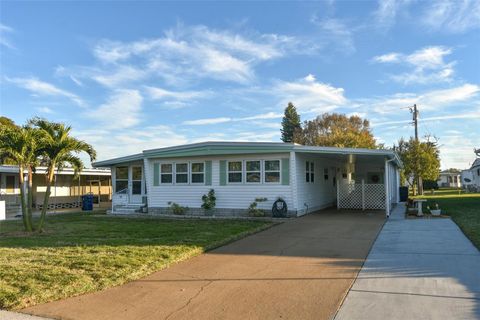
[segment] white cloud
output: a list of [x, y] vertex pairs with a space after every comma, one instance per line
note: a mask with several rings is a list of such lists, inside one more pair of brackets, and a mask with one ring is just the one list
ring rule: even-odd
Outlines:
[[282, 113], [268, 112], [269, 113], [260, 114], [252, 116], [232, 118], [228, 117], [223, 117], [211, 118], [192, 120], [182, 122], [185, 125], [207, 125], [224, 123], [229, 122], [235, 122], [248, 121], [257, 120], [276, 119], [280, 118], [284, 115]]
[[396, 20], [399, 15], [411, 2], [411, 0], [378, 0], [378, 6], [373, 15], [373, 19], [377, 28], [387, 32], [396, 22]]
[[114, 88], [124, 83], [129, 82], [140, 80], [146, 77], [146, 72], [138, 68], [131, 66], [126, 65], [122, 65], [115, 68], [113, 72], [98, 71], [92, 74], [91, 77], [92, 79], [105, 86]]
[[[102, 63], [100, 75], [96, 75], [93, 79], [109, 86], [116, 86], [120, 81], [135, 80], [148, 75], [163, 78], [168, 82], [173, 84], [199, 78], [209, 78], [218, 80], [245, 83], [255, 78], [254, 66], [261, 62], [279, 58], [289, 53], [304, 54], [313, 45], [307, 41], [302, 41], [294, 37], [274, 34], [241, 34], [212, 29], [205, 26], [196, 26], [190, 27], [179, 25], [177, 27], [166, 31], [163, 37], [130, 42], [103, 40], [94, 47], [93, 52], [96, 58]], [[111, 74], [103, 70], [114, 66], [118, 71]], [[125, 65], [135, 63], [137, 67]]]
[[455, 72], [454, 69], [455, 61], [447, 63], [444, 58], [452, 53], [452, 49], [444, 46], [428, 46], [406, 55], [394, 52], [374, 57], [372, 61], [380, 63], [401, 63], [411, 70], [407, 72], [389, 76], [395, 81], [406, 84], [422, 84], [444, 82], [450, 82]]
[[208, 97], [212, 95], [212, 91], [170, 91], [162, 88], [147, 86], [146, 89], [152, 99], [157, 100], [167, 100], [171, 99], [185, 101], [191, 100]]
[[0, 23], [0, 46], [3, 46], [10, 49], [14, 49], [15, 48], [8, 39], [6, 35], [14, 32], [13, 28], [10, 27], [6, 25]]
[[103, 128], [114, 129], [121, 129], [133, 127], [141, 122], [141, 107], [143, 99], [140, 93], [136, 90], [117, 90], [108, 100], [107, 102], [101, 105], [98, 109], [88, 112], [86, 116], [93, 119], [101, 124]]
[[272, 90], [276, 96], [281, 97], [280, 105], [285, 106], [289, 102], [293, 102], [297, 109], [303, 113], [322, 112], [332, 111], [338, 107], [345, 104], [347, 100], [344, 95], [344, 89], [334, 87], [334, 86], [316, 81], [314, 75], [308, 75], [307, 77], [291, 82], [278, 82]]
[[37, 79], [38, 78], [30, 77], [28, 78], [6, 78], [6, 80], [33, 93], [33, 94], [41, 96], [57, 96], [65, 97], [69, 99], [76, 104], [80, 106], [84, 106], [83, 100], [78, 96], [70, 92], [59, 88], [54, 85]]
[[224, 123], [232, 121], [232, 118], [226, 117], [218, 117], [216, 118], [209, 118], [193, 120], [184, 121], [183, 124], [186, 125], [207, 125]]
[[38, 112], [46, 114], [52, 114], [56, 113], [50, 108], [45, 106], [41, 107], [34, 108], [38, 111]]
[[420, 19], [425, 25], [433, 30], [444, 30], [453, 33], [462, 33], [472, 29], [480, 28], [480, 2], [477, 0], [444, 0], [440, 1], [429, 2], [431, 5], [425, 8], [422, 18]]
[[381, 63], [386, 63], [399, 62], [401, 57], [402, 56], [398, 53], [391, 53], [382, 55], [378, 56], [373, 57], [373, 61]]
[[316, 40], [319, 46], [323, 48], [328, 48], [329, 51], [340, 51], [341, 53], [348, 54], [354, 53], [356, 50], [354, 40], [353, 28], [349, 26], [343, 21], [339, 19], [332, 18], [328, 18], [320, 19], [315, 15], [309, 20], [319, 28], [320, 34], [316, 35]]

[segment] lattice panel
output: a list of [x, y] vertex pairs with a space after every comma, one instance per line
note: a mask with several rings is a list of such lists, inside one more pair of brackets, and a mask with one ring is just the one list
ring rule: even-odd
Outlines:
[[365, 209], [385, 209], [385, 185], [383, 184], [364, 184], [365, 191], [364, 192], [364, 197]]
[[338, 207], [346, 209], [385, 209], [385, 188], [384, 184], [373, 184], [349, 183], [347, 184], [339, 184], [338, 195]]

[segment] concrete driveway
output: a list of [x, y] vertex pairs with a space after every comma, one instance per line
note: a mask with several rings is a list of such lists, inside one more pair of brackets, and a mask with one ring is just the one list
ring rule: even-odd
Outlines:
[[183, 262], [139, 280], [111, 289], [28, 308], [21, 312], [55, 318], [68, 319], [236, 319], [331, 319], [334, 315], [358, 273], [384, 221], [384, 214], [327, 210], [290, 221]]

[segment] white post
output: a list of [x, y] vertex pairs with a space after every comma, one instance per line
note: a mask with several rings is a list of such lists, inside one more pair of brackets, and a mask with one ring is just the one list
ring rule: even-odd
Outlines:
[[338, 175], [339, 176], [337, 172], [335, 174], [336, 178], [337, 190], [337, 209], [340, 209], [340, 189], [339, 191], [340, 185], [340, 180], [338, 179]]
[[385, 163], [384, 179], [385, 193], [385, 206], [386, 217], [389, 217], [390, 213], [389, 198], [389, 177], [388, 170], [389, 160], [386, 160]]
[[365, 208], [365, 183], [363, 178], [362, 180], [362, 184], [361, 182], [362, 188], [362, 209], [364, 212]]
[[5, 220], [6, 220], [6, 201], [0, 201], [0, 221]]

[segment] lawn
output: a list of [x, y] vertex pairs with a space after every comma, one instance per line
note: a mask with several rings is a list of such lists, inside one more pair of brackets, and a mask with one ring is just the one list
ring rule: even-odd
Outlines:
[[48, 217], [45, 234], [24, 234], [21, 221], [8, 221], [0, 222], [0, 309], [18, 309], [63, 298], [100, 290], [140, 278], [161, 269], [248, 234], [268, 227], [272, 224], [268, 222], [237, 220], [169, 220], [149, 218], [137, 218], [96, 216], [80, 213]]
[[441, 190], [435, 191], [435, 195], [428, 195], [428, 193], [420, 198], [428, 199], [427, 206], [431, 206], [436, 202], [442, 210], [442, 213], [449, 215], [471, 241], [480, 249], [480, 193], [463, 193], [459, 194], [458, 190], [451, 189]]

